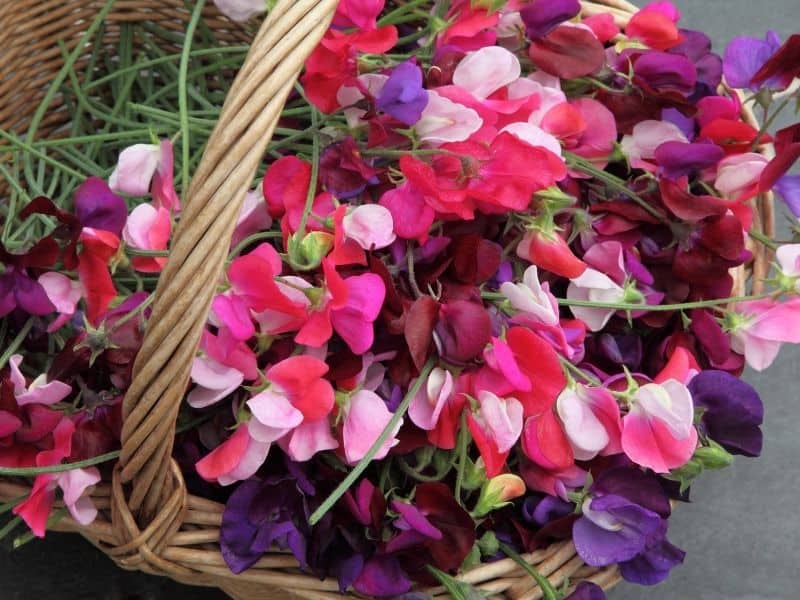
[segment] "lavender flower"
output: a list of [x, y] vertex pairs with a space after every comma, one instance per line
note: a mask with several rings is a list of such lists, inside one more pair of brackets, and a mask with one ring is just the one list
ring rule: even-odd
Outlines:
[[404, 124], [411, 126], [418, 122], [428, 102], [427, 92], [423, 87], [422, 73], [419, 67], [412, 61], [407, 61], [395, 67], [385, 84], [376, 101], [376, 107]]
[[748, 88], [754, 90], [764, 87], [772, 89], [781, 89], [781, 85], [777, 79], [770, 79], [763, 85], [751, 85], [752, 78], [767, 61], [777, 50], [781, 44], [779, 35], [773, 31], [769, 31], [765, 40], [746, 36], [734, 38], [726, 49], [723, 61], [723, 72], [728, 85], [737, 88]]

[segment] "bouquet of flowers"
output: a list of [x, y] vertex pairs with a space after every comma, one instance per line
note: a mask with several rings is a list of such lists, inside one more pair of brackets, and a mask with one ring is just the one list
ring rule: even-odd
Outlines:
[[[669, 515], [704, 470], [729, 466], [734, 455], [759, 456], [763, 407], [757, 392], [740, 378], [745, 365], [761, 371], [771, 365], [783, 343], [800, 343], [800, 244], [772, 240], [768, 194], [778, 192], [796, 234], [800, 212], [800, 177], [787, 173], [800, 154], [800, 123], [770, 135], [773, 117], [798, 100], [800, 37], [737, 38], [720, 58], [704, 33], [680, 28], [678, 10], [668, 1], [653, 2], [634, 15], [573, 0], [340, 0], [330, 28], [310, 56], [239, 216], [191, 372], [173, 451], [191, 492], [224, 503], [218, 545], [230, 571], [243, 574], [277, 546], [309, 577], [334, 578], [339, 591], [386, 598], [426, 589], [464, 599], [540, 588], [544, 598], [602, 599], [595, 569], [616, 566], [624, 579], [646, 585], [660, 583], [685, 556], [667, 537]], [[2, 536], [24, 521], [35, 537], [66, 515], [86, 526], [98, 515], [91, 493], [119, 454], [122, 406], [182, 206], [173, 163], [183, 187], [191, 167], [188, 126], [213, 120], [215, 105], [199, 116], [182, 106], [164, 117], [152, 143], [124, 143], [110, 174], [86, 170], [62, 196], [26, 193], [17, 167], [0, 169], [9, 184], [0, 248], [0, 475], [34, 477], [29, 493], [5, 505], [16, 516]], [[529, 564], [530, 553], [571, 538], [579, 560], [558, 586]], [[264, 0], [215, 0], [232, 19], [246, 20], [265, 8]], [[508, 559], [531, 578], [460, 577]], [[42, 151], [2, 131], [16, 158]], [[182, 161], [173, 157], [173, 144], [182, 143]], [[762, 127], [750, 117], [763, 111]]]

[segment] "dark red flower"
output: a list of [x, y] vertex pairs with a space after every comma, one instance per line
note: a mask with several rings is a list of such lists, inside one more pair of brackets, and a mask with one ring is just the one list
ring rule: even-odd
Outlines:
[[533, 41], [529, 49], [529, 55], [534, 65], [546, 72], [564, 79], [573, 79], [592, 74], [602, 68], [605, 61], [605, 52], [602, 44], [590, 31], [580, 28], [561, 25], [544, 37]]

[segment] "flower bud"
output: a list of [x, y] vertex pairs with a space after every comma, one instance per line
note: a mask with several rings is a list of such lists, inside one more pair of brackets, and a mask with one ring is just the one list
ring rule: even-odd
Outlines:
[[734, 457], [721, 446], [712, 440], [709, 440], [709, 446], [701, 447], [696, 450], [694, 455], [694, 459], [699, 461], [703, 467], [710, 469], [720, 469], [725, 468], [731, 465]]
[[313, 231], [304, 236], [302, 240], [298, 240], [296, 233], [289, 238], [288, 247], [289, 263], [296, 270], [302, 271], [315, 269], [320, 265], [323, 259], [333, 246], [333, 236], [325, 232], [317, 231]]
[[507, 505], [512, 500], [524, 494], [526, 489], [524, 481], [518, 475], [508, 474], [501, 474], [487, 481], [482, 487], [478, 501], [473, 513], [477, 517], [485, 516], [492, 511]]

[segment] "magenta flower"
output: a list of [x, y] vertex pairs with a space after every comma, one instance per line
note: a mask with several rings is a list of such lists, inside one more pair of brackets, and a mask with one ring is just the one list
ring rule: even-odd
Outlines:
[[524, 6], [520, 12], [522, 20], [526, 27], [527, 36], [532, 39], [544, 37], [560, 24], [573, 18], [580, 12], [580, 3], [576, 0], [554, 0], [547, 2], [535, 2]]
[[112, 233], [119, 238], [125, 225], [128, 214], [126, 205], [123, 199], [113, 193], [105, 181], [97, 177], [89, 177], [77, 189], [74, 196], [75, 211], [81, 225], [85, 228], [90, 228], [102, 230]]

